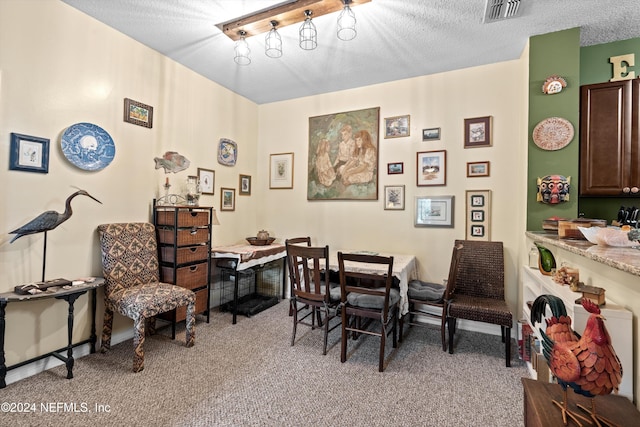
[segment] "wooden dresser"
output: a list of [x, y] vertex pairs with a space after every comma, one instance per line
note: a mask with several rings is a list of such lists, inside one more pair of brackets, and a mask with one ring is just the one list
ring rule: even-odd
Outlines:
[[[560, 409], [551, 400], [563, 401], [563, 391], [561, 385], [538, 381], [522, 377], [524, 392], [524, 421], [526, 427], [554, 427], [563, 426], [562, 414]], [[629, 399], [625, 397], [613, 395], [595, 397], [597, 413], [613, 421], [622, 427], [640, 426], [640, 413]], [[569, 409], [585, 415], [587, 414], [575, 405], [579, 403], [588, 408], [591, 408], [591, 399], [575, 394], [572, 390], [568, 390], [568, 397]]]
[[[173, 206], [155, 205], [154, 210], [154, 223], [157, 229], [159, 258], [161, 265], [160, 277], [161, 281], [193, 290], [196, 295], [196, 313], [205, 315], [208, 323], [210, 319], [210, 302], [211, 240], [212, 232], [211, 228], [212, 208], [199, 206]], [[182, 307], [159, 316], [174, 323], [182, 321], [186, 318], [186, 308]]]

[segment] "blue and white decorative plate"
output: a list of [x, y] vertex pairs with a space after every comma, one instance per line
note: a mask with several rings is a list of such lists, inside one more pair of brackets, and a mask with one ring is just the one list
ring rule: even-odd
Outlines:
[[101, 170], [110, 164], [115, 155], [115, 145], [113, 140], [109, 134], [103, 129], [96, 125], [88, 123], [77, 123], [67, 128], [61, 138], [61, 147], [64, 155], [70, 162], [79, 168], [84, 170], [93, 171]]
[[233, 141], [225, 138], [221, 138], [219, 142], [218, 153], [218, 162], [223, 165], [230, 166], [235, 166], [237, 159], [237, 144]]

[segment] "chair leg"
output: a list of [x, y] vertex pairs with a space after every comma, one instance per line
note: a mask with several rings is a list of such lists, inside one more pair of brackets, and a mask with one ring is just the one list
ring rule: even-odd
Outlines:
[[134, 320], [134, 335], [133, 339], [134, 351], [133, 368], [133, 372], [141, 372], [144, 368], [144, 351], [143, 347], [145, 339], [145, 318], [139, 317]]
[[328, 332], [329, 334], [329, 313], [328, 309], [325, 308], [324, 329], [324, 336], [323, 351], [323, 355], [327, 354]]
[[402, 342], [403, 340], [403, 329], [404, 319], [405, 317], [410, 315], [409, 313], [405, 315], [400, 317], [399, 324], [399, 339], [398, 337], [399, 342]]
[[507, 327], [505, 329], [504, 327], [506, 339], [505, 340], [505, 349], [506, 367], [510, 367], [511, 365], [510, 360], [511, 362], [511, 328]]
[[447, 317], [448, 326], [449, 332], [449, 340], [448, 344], [449, 350], [449, 354], [453, 354], [453, 345], [455, 329], [455, 325], [456, 319], [452, 317]]
[[442, 316], [441, 323], [441, 339], [442, 347], [443, 351], [446, 351], [447, 347], [446, 349], [446, 317], [444, 316]]
[[186, 329], [185, 344], [188, 348], [195, 346], [195, 301], [189, 303], [186, 308], [185, 329]]
[[384, 354], [386, 339], [386, 333], [387, 335], [386, 329], [384, 325], [382, 325], [382, 333], [380, 339], [379, 363], [379, 372], [383, 372], [384, 370]]
[[392, 338], [393, 348], [397, 348], [398, 344], [397, 335], [397, 328], [398, 318], [399, 312], [395, 312], [393, 316], [393, 336]]
[[291, 342], [291, 346], [293, 346], [295, 341], [296, 331], [297, 333], [298, 315], [297, 304], [295, 299], [291, 297], [290, 302], [290, 312], [293, 317], [293, 326]]
[[342, 331], [341, 336], [341, 361], [343, 364], [346, 360], [347, 344], [347, 339], [348, 341], [346, 326], [347, 328], [347, 317], [345, 308], [343, 308], [341, 315], [342, 320], [341, 331]]
[[112, 333], [112, 327], [114, 314], [112, 310], [105, 307], [104, 316], [103, 328], [101, 340], [101, 352], [104, 353], [110, 349], [110, 345]]

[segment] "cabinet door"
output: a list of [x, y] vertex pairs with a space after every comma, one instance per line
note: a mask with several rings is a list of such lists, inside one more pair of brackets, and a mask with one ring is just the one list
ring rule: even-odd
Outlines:
[[621, 195], [628, 191], [631, 184], [631, 167], [632, 163], [631, 142], [631, 118], [632, 110], [631, 81], [621, 81], [581, 86], [580, 151], [580, 194], [597, 196], [612, 195]]

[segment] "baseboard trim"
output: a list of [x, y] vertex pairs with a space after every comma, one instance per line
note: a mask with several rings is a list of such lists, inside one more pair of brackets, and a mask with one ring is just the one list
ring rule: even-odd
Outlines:
[[[8, 371], [5, 380], [8, 387], [10, 384], [40, 373], [53, 368], [65, 364], [55, 356], [51, 356], [34, 362]], [[112, 346], [133, 338], [133, 327], [124, 331], [116, 333], [112, 336]], [[73, 355], [76, 362], [83, 357], [90, 354], [90, 344], [84, 344], [73, 349]], [[100, 348], [100, 341], [95, 345], [98, 352]]]

